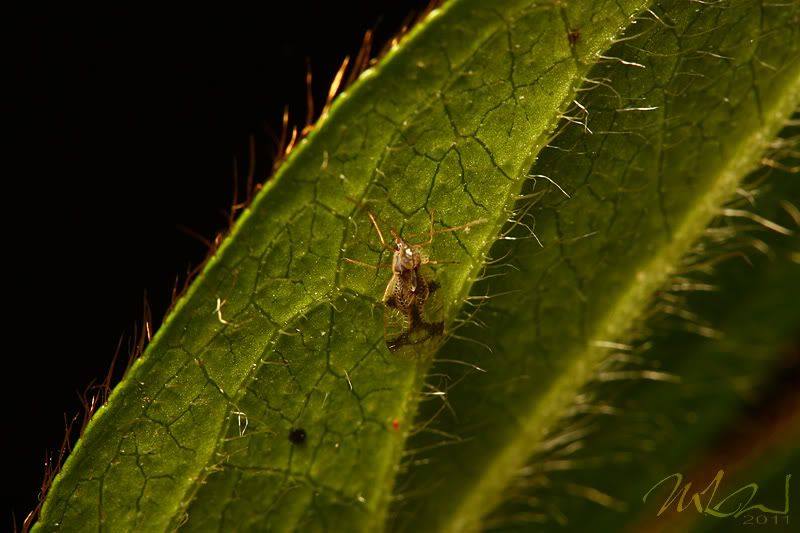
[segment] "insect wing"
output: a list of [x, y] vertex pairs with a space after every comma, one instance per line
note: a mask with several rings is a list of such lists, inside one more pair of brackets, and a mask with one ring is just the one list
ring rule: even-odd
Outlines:
[[415, 359], [430, 356], [438, 346], [443, 336], [444, 328], [443, 306], [444, 298], [443, 292], [430, 268], [424, 265], [419, 267], [415, 273], [416, 289], [412, 292], [409, 284], [400, 277], [393, 280], [393, 295], [385, 300], [384, 313], [384, 334], [387, 347], [396, 356], [403, 359]]
[[421, 266], [420, 270], [427, 286], [428, 291], [428, 295], [423, 305], [423, 309], [422, 316], [425, 322], [430, 338], [438, 343], [440, 342], [444, 332], [444, 292], [430, 266]]

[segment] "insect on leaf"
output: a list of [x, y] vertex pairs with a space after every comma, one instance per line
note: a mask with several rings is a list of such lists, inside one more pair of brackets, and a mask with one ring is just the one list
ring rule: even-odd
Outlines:
[[[387, 286], [387, 294], [391, 288], [393, 293], [384, 303], [384, 333], [387, 347], [395, 355], [401, 358], [413, 358], [422, 353], [432, 353], [442, 339], [444, 331], [443, 298], [443, 290], [438, 281], [432, 268], [427, 265], [421, 265], [413, 271], [416, 283], [415, 298], [409, 298], [407, 293], [411, 292], [399, 275], [394, 275]], [[403, 303], [399, 303], [399, 299], [404, 299]]]
[[387, 348], [397, 357], [405, 359], [419, 358], [433, 353], [444, 337], [444, 290], [431, 265], [439, 265], [451, 262], [431, 259], [424, 247], [432, 245], [435, 235], [469, 230], [472, 226], [483, 223], [485, 219], [478, 219], [456, 227], [434, 230], [434, 212], [431, 213], [429, 230], [425, 234], [429, 238], [425, 243], [414, 244], [404, 239], [393, 229], [389, 230], [394, 239], [394, 245], [387, 245], [374, 214], [368, 212], [369, 218], [377, 234], [383, 249], [392, 253], [391, 263], [374, 265], [346, 258], [352, 264], [375, 269], [390, 268], [393, 273], [383, 294], [384, 314], [384, 335]]

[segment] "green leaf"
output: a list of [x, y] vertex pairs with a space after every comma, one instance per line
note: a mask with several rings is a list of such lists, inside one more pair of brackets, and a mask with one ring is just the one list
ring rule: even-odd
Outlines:
[[[616, 489], [619, 497], [625, 497], [638, 521], [659, 524], [651, 505], [636, 510], [644, 495], [657, 481], [670, 474], [680, 472], [688, 477], [699, 471], [709, 474], [694, 483], [704, 488], [720, 468], [725, 471], [725, 489], [729, 492], [749, 482], [768, 481], [763, 476], [735, 486], [735, 479], [743, 468], [741, 454], [751, 455], [745, 462], [765, 462], [759, 455], [768, 453], [757, 445], [769, 432], [761, 428], [745, 430], [752, 425], [743, 414], [753, 410], [751, 404], [770, 391], [762, 391], [782, 363], [787, 348], [800, 340], [800, 315], [795, 308], [800, 296], [800, 268], [791, 255], [800, 249], [800, 240], [773, 233], [751, 231], [746, 234], [767, 245], [767, 254], [752, 254], [748, 261], [736, 259], [717, 268], [713, 278], [717, 290], [692, 295], [688, 306], [701, 316], [713, 317], [713, 327], [718, 332], [712, 339], [666, 327], [659, 337], [669, 336], [655, 343], [648, 354], [649, 359], [660, 363], [660, 369], [680, 377], [679, 385], [648, 386], [640, 381], [627, 393], [636, 400], [627, 402], [628, 414], [615, 428], [615, 436], [607, 429], [597, 448], [620, 451], [619, 440], [646, 442], [651, 449], [636, 460], [614, 466], [616, 472], [632, 481]], [[761, 188], [757, 201], [759, 214], [787, 225], [794, 222], [784, 208], [786, 198], [800, 199], [800, 179], [778, 172]], [[600, 521], [609, 529], [619, 528], [631, 520], [631, 515], [608, 513]], [[797, 442], [790, 435], [799, 429], [787, 427], [787, 434], [776, 432], [772, 441]], [[778, 397], [761, 407], [772, 416], [775, 404], [783, 401]], [[598, 480], [595, 473], [589, 473], [597, 488], [612, 486], [606, 481]], [[644, 422], [661, 412], [657, 430]], [[788, 463], [775, 462], [771, 465], [789, 474]], [[783, 488], [782, 478], [771, 486]], [[737, 238], [741, 244], [749, 244], [746, 240]]]
[[[487, 522], [498, 527], [527, 521], [580, 522], [581, 512], [559, 511], [561, 496], [594, 498], [618, 509], [631, 500], [613, 501], [608, 491], [597, 488], [610, 482], [612, 490], [625, 486], [614, 476], [622, 457], [650, 444], [631, 440], [606, 459], [585, 440], [588, 425], [604, 425], [625, 435], [625, 408], [617, 420], [603, 421], [598, 415], [575, 424], [575, 412], [604, 412], [606, 395], [592, 395], [586, 388], [613, 376], [603, 372], [620, 347], [642, 340], [655, 342], [642, 321], [653, 314], [653, 295], [678, 277], [726, 252], [697, 246], [710, 224], [760, 161], [765, 146], [798, 103], [797, 10], [770, 8], [768, 20], [756, 16], [763, 7], [751, 2], [726, 3], [725, 9], [710, 7], [686, 10], [683, 2], [660, 3], [603, 56], [617, 59], [594, 67], [582, 105], [589, 111], [591, 136], [576, 128], [568, 129], [543, 152], [530, 173], [553, 177], [572, 197], [568, 200], [551, 188], [529, 212], [542, 249], [523, 242], [499, 243], [491, 255], [511, 258], [508, 274], [488, 281], [484, 292], [499, 295], [478, 314], [484, 325], [471, 334], [493, 347], [492, 355], [466, 345], [450, 347], [452, 352], [486, 370], [486, 374], [454, 375], [447, 397], [453, 417], [442, 416], [435, 426], [439, 433], [451, 436], [449, 444], [418, 455], [415, 462], [432, 466], [411, 469], [404, 487], [412, 497], [396, 511], [409, 516], [407, 528], [461, 531], [477, 527], [499, 503], [530, 500], [532, 507], [503, 509]], [[592, 461], [605, 467], [583, 485], [554, 484], [547, 468], [575, 469]], [[707, 349], [678, 374], [707, 371], [706, 363], [719, 367], [731, 363]], [[682, 352], [671, 336], [665, 336], [654, 363]], [[569, 445], [587, 448], [588, 460], [572, 462]], [[424, 450], [442, 437], [422, 438], [411, 447]], [[545, 487], [530, 498], [525, 483], [540, 483]], [[798, 310], [786, 314], [790, 326], [798, 327]], [[661, 477], [641, 479], [643, 491]], [[799, 199], [796, 188], [787, 199]], [[435, 416], [432, 408], [422, 418]]]
[[[753, 228], [735, 237], [734, 242], [748, 247], [754, 238], [765, 244], [769, 255], [751, 254], [746, 262], [738, 255], [717, 268], [713, 275], [695, 273], [693, 282], [704, 289], [689, 293], [685, 307], [704, 319], [701, 327], [716, 331], [712, 337], [697, 335], [694, 323], [661, 312], [650, 318], [647, 343], [614, 355], [625, 358], [625, 368], [603, 367], [605, 373], [628, 371], [628, 380], [595, 383], [587, 387], [550, 440], [552, 448], [537, 451], [507, 490], [504, 505], [488, 520], [511, 531], [546, 512], [561, 518], [539, 529], [616, 531], [625, 530], [694, 531], [695, 526], [672, 522], [676, 513], [656, 516], [671, 491], [671, 482], [649, 496], [645, 505], [641, 499], [659, 481], [675, 473], [682, 473], [685, 483], [694, 479], [692, 494], [703, 490], [720, 468], [726, 475], [715, 502], [746, 483], [757, 482], [765, 488], [783, 488], [783, 475], [793, 472], [788, 462], [775, 461], [759, 444], [769, 432], [760, 428], [748, 431], [740, 416], [759, 395], [760, 390], [798, 337], [800, 316], [795, 307], [800, 298], [800, 269], [791, 254], [800, 250], [800, 240]], [[758, 213], [780, 223], [794, 223], [783, 207], [786, 198], [800, 198], [800, 180], [781, 173], [771, 177], [758, 193]], [[751, 479], [737, 484], [742, 467], [737, 452], [754, 455], [747, 460], [771, 463], [776, 479], [750, 472]], [[662, 297], [661, 302], [677, 306], [672, 296], [686, 292], [684, 281], [676, 280], [669, 298]], [[796, 449], [790, 433], [776, 433], [771, 439]], [[676, 517], [681, 520], [708, 520], [691, 508]], [[652, 381], [645, 376], [647, 371], [674, 376], [676, 380]], [[765, 406], [769, 418], [778, 399]], [[530, 506], [520, 502], [538, 501], [543, 505]], [[711, 501], [710, 492], [701, 497], [703, 502]], [[730, 529], [730, 519], [718, 525]], [[709, 255], [718, 259], [719, 250]]]
[[[765, 5], [745, 0], [723, 4], [628, 1], [553, 2], [453, 0], [432, 15], [336, 101], [328, 116], [297, 148], [248, 209], [103, 408], [98, 411], [47, 496], [39, 529], [167, 530], [171, 528], [376, 531], [395, 526], [418, 530], [465, 530], [491, 525], [522, 470], [569, 425], [570, 413], [614, 351], [608, 346], [647, 341], [654, 296], [699, 253], [695, 248], [800, 101], [797, 6]], [[436, 265], [448, 328], [454, 338], [439, 349], [423, 347], [415, 360], [399, 360], [384, 343], [382, 297], [390, 273], [345, 262], [345, 257], [372, 265], [387, 262], [366, 212], [375, 212], [383, 231], [426, 235], [432, 217], [438, 231], [485, 219], [467, 230], [437, 234], [428, 250], [432, 259], [456, 264]], [[442, 400], [457, 416], [433, 418], [442, 405], [426, 404], [414, 424], [421, 399]], [[487, 372], [470, 371], [456, 384], [447, 379], [477, 364]], [[288, 437], [301, 428], [306, 439]]]

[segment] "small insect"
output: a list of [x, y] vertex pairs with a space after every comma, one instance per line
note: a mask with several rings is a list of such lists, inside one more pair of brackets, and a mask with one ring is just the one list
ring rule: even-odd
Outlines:
[[301, 428], [295, 428], [290, 431], [289, 435], [289, 439], [291, 443], [298, 446], [304, 444], [306, 440], [307, 435], [305, 430]]
[[432, 260], [423, 248], [433, 243], [433, 235], [467, 229], [475, 225], [485, 222], [484, 218], [456, 227], [433, 231], [433, 212], [427, 242], [413, 244], [403, 238], [394, 230], [390, 229], [394, 242], [393, 246], [387, 244], [373, 214], [368, 212], [369, 217], [377, 233], [382, 247], [392, 253], [392, 263], [373, 265], [347, 258], [347, 262], [374, 269], [391, 268], [392, 275], [383, 294], [384, 312], [384, 335], [387, 348], [396, 355], [403, 358], [413, 358], [421, 352], [424, 345], [430, 345], [442, 338], [444, 331], [443, 304], [443, 292], [429, 265], [447, 264], [455, 262]]
[[567, 38], [570, 45], [574, 47], [578, 41], [580, 37], [580, 31], [576, 29], [571, 29], [567, 34]]

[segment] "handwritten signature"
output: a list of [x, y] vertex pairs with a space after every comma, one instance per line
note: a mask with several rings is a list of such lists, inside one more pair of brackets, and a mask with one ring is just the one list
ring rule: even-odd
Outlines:
[[[772, 509], [762, 504], [751, 504], [760, 488], [755, 482], [745, 485], [731, 493], [714, 505], [714, 501], [719, 487], [724, 477], [724, 470], [720, 469], [710, 483], [701, 491], [693, 493], [690, 500], [686, 501], [692, 486], [692, 481], [682, 486], [683, 480], [683, 475], [679, 473], [672, 474], [657, 482], [643, 497], [642, 502], [646, 501], [648, 497], [655, 489], [673, 479], [674, 485], [671, 493], [659, 510], [657, 516], [662, 515], [675, 502], [677, 512], [682, 512], [693, 505], [698, 513], [720, 518], [732, 517], [737, 518], [748, 512], [756, 510], [765, 514], [788, 515], [789, 511], [789, 491], [791, 474], [785, 475], [784, 510]], [[722, 511], [728, 502], [739, 503], [733, 511]], [[703, 497], [711, 491], [704, 505]]]

